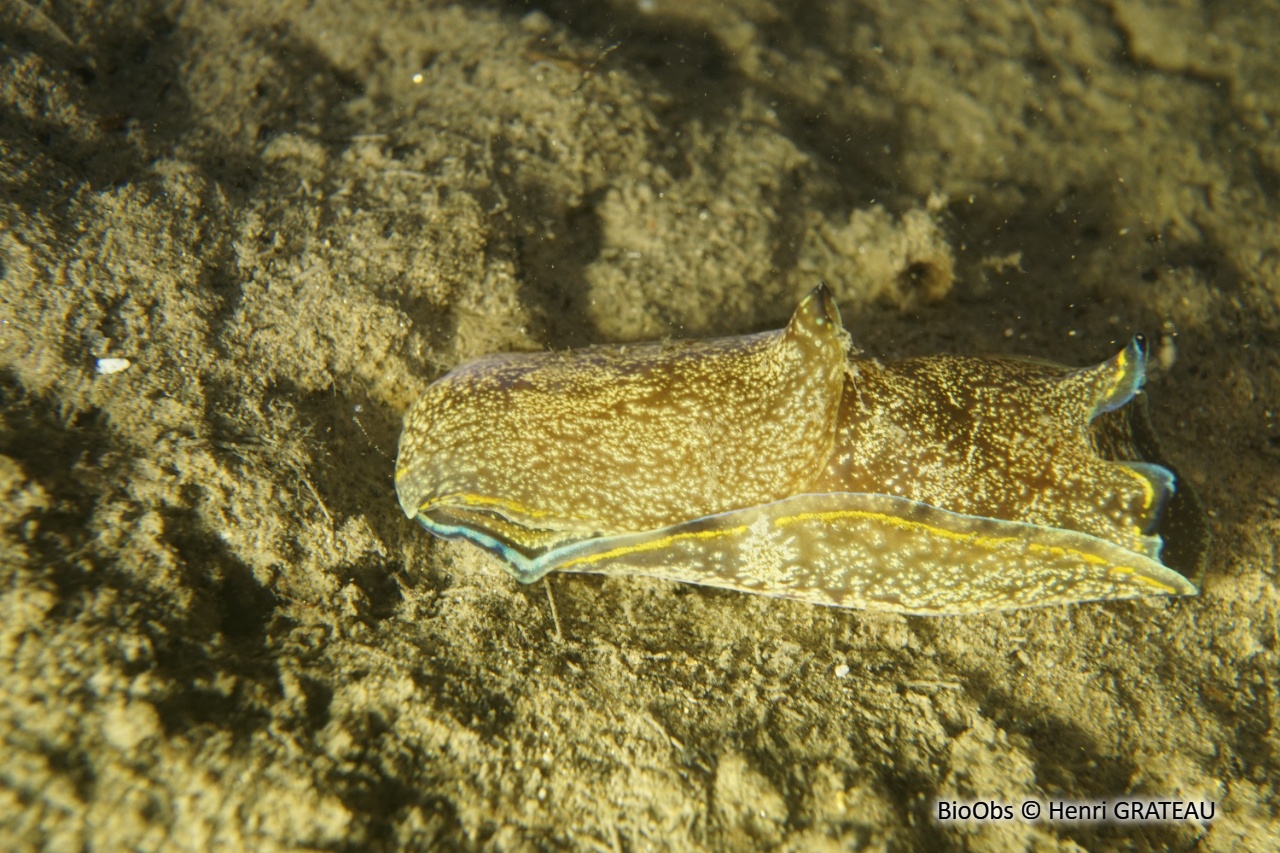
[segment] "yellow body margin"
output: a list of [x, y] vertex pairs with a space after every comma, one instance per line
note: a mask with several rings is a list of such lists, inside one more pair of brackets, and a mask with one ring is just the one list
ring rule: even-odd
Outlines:
[[925, 531], [955, 541], [969, 542], [994, 551], [998, 546], [1011, 542], [1018, 541], [1018, 537], [992, 537], [971, 533], [961, 533], [921, 522], [917, 522], [882, 513], [856, 510], [834, 510], [836, 511], [802, 513], [778, 518], [775, 523], [779, 528], [806, 521], [829, 521], [841, 518], [856, 518], [881, 522], [904, 529]]
[[1139, 573], [1131, 567], [1123, 566], [1112, 566], [1109, 572], [1113, 575], [1129, 576], [1131, 579], [1135, 579], [1143, 582], [1163, 592], [1170, 594], [1177, 594], [1179, 590]]
[[738, 534], [746, 531], [749, 528], [745, 525], [721, 530], [709, 530], [675, 534], [657, 539], [628, 546], [622, 546], [597, 554], [577, 558], [556, 566], [557, 569], [566, 570], [571, 566], [596, 563], [605, 560], [627, 555], [661, 549], [674, 542], [685, 540], [706, 540]]
[[[544, 518], [552, 516], [551, 512], [531, 509], [517, 502], [504, 499], [488, 497], [472, 493], [454, 493], [430, 499], [418, 507], [418, 512], [423, 513], [437, 506], [460, 505], [485, 509], [492, 508], [501, 509], [530, 518]], [[572, 521], [581, 521], [583, 519], [556, 513], [555, 516], [560, 519]]]
[[1112, 397], [1116, 390], [1131, 372], [1131, 366], [1129, 362], [1128, 346], [1117, 355], [1117, 364], [1118, 370], [1114, 376], [1109, 386], [1105, 391], [1103, 397], [1108, 398]]
[[[856, 518], [880, 522], [904, 529], [921, 531], [955, 541], [963, 542], [993, 551], [1008, 543], [1020, 541], [1019, 537], [993, 537], [953, 531], [926, 523], [913, 521], [882, 513], [854, 510], [839, 510], [835, 511], [800, 513], [795, 515], [780, 517], [774, 522], [779, 528], [806, 521], [826, 522], [841, 518]], [[1106, 567], [1111, 574], [1129, 576], [1170, 594], [1176, 593], [1177, 589], [1145, 576], [1131, 567], [1114, 564], [1098, 555], [1073, 548], [1029, 542], [1028, 549], [1034, 552], [1044, 552], [1077, 559], [1092, 566]]]

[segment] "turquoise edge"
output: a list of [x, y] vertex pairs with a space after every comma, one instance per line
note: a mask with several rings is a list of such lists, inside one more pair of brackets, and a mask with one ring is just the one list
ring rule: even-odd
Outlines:
[[[1123, 352], [1137, 366], [1126, 375], [1126, 380], [1113, 395], [1100, 403], [1094, 412], [1094, 416], [1117, 410], [1128, 404], [1140, 392], [1146, 381], [1147, 350], [1145, 339], [1140, 336], [1133, 336]], [[1148, 479], [1156, 493], [1155, 510], [1152, 515], [1153, 527], [1157, 525], [1167, 505], [1176, 493], [1176, 478], [1171, 471], [1157, 464], [1144, 462], [1117, 462], [1138, 472]], [[1158, 559], [1159, 550], [1155, 553]]]
[[[702, 517], [659, 529], [584, 540], [550, 550], [534, 558], [530, 558], [483, 532], [455, 525], [444, 525], [433, 522], [419, 514], [415, 517], [428, 531], [443, 538], [466, 540], [507, 561], [511, 575], [523, 583], [533, 583], [555, 569], [555, 565], [580, 554], [589, 553], [607, 543], [607, 547], [618, 547], [620, 543], [642, 540], [657, 533], [704, 523], [746, 511], [740, 509]], [[1047, 529], [1056, 529], [1113, 547], [1120, 547], [1109, 541], [1083, 532], [1021, 522], [966, 515], [935, 507], [930, 508], [958, 518], [976, 518], [1024, 531], [1028, 534]], [[861, 496], [866, 493], [832, 492], [797, 495], [757, 507], [746, 508], [751, 511], [803, 498], [820, 497]], [[872, 494], [867, 496], [887, 499], [903, 506], [904, 512], [915, 506], [927, 505], [896, 496]], [[1149, 558], [1158, 563], [1162, 544], [1157, 538], [1157, 547]], [[1138, 557], [1148, 557], [1140, 552], [1132, 551]]]
[[1146, 351], [1142, 341], [1139, 337], [1135, 336], [1130, 341], [1123, 352], [1136, 363], [1136, 368], [1128, 373], [1126, 382], [1111, 396], [1100, 403], [1093, 413], [1095, 417], [1099, 414], [1114, 411], [1129, 403], [1145, 384], [1146, 376]]

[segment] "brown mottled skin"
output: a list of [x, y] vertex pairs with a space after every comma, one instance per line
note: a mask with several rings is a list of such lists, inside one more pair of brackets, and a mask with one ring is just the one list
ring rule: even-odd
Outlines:
[[474, 360], [435, 382], [408, 415], [400, 446], [397, 480], [402, 503], [410, 518], [429, 500], [447, 504], [450, 495], [482, 495], [503, 499], [502, 516], [519, 524], [583, 535], [619, 530], [636, 531], [785, 497], [805, 488], [823, 469], [832, 453], [848, 340], [828, 291], [807, 297], [785, 330], [721, 340], [588, 348], [577, 352], [497, 355]]
[[1120, 370], [1122, 355], [1092, 368], [1072, 369], [1017, 359], [932, 356], [887, 363], [853, 360], [840, 412], [836, 449], [825, 472], [807, 489], [812, 492], [842, 491], [896, 495], [963, 514], [1067, 528], [1091, 534], [1141, 552], [1159, 506], [1146, 498], [1153, 485], [1131, 466], [1099, 458], [1087, 426]]

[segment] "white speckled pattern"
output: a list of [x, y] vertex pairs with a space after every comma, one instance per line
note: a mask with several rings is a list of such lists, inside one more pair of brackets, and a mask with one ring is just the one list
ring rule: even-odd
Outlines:
[[710, 341], [591, 348], [567, 353], [494, 355], [471, 361], [435, 382], [407, 416], [395, 476], [404, 512], [440, 536], [467, 539], [501, 556], [517, 579], [528, 583], [554, 570], [650, 575], [825, 604], [924, 614], [948, 614], [1154, 594], [1196, 594], [1193, 583], [1160, 563], [1159, 516], [1174, 487], [1172, 473], [1156, 465], [1108, 460], [1099, 454], [1090, 425], [1095, 416], [1127, 405], [1144, 381], [1144, 353], [1136, 340], [1109, 361], [1081, 370], [1019, 359], [939, 356], [884, 363], [855, 357], [828, 290], [821, 285], [804, 299], [786, 328], [776, 332]]

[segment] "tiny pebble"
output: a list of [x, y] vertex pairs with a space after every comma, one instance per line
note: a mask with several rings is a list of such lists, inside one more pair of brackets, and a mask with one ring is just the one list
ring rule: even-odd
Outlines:
[[124, 358], [98, 358], [96, 361], [96, 372], [101, 375], [109, 375], [119, 373], [128, 369], [131, 365], [131, 361]]

